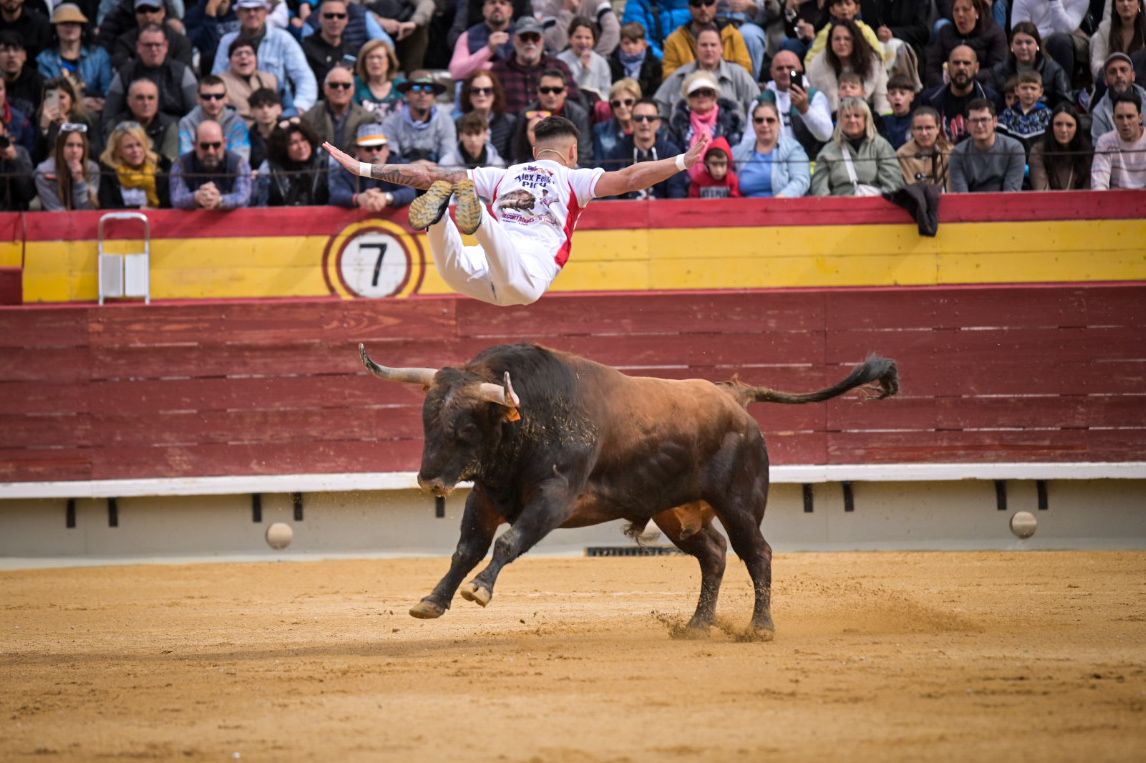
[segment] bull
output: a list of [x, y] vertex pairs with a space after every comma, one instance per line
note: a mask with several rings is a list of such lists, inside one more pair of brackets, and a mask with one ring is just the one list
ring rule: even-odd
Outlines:
[[[882, 399], [899, 389], [895, 361], [872, 355], [836, 384], [812, 393], [796, 394], [752, 386], [737, 379], [722, 383], [627, 376], [612, 368], [575, 355], [532, 345], [505, 345], [488, 348], [460, 368], [388, 368], [375, 363], [360, 344], [360, 356], [367, 369], [383, 379], [422, 385], [426, 394], [423, 407], [424, 447], [417, 483], [436, 496], [447, 496], [461, 480], [474, 482], [463, 513], [458, 544], [445, 577], [409, 613], [416, 618], [439, 618], [450, 606], [464, 579], [494, 546], [491, 562], [459, 591], [463, 598], [485, 607], [491, 601], [499, 572], [555, 529], [586, 526], [625, 518], [634, 537], [652, 521], [674, 545], [698, 559], [702, 578], [698, 604], [686, 628], [704, 633], [713, 623], [725, 565], [726, 540], [712, 523], [718, 517], [734, 550], [747, 567], [755, 592], [749, 635], [765, 641], [775, 633], [771, 610], [771, 548], [760, 531], [769, 487], [769, 461], [764, 436], [746, 407], [753, 402], [800, 404], [829, 400], [861, 386]], [[496, 529], [505, 522], [511, 526], [493, 542]]]

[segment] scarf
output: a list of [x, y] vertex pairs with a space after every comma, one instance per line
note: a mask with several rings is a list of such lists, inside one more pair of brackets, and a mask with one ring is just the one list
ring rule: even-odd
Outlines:
[[[687, 147], [691, 148], [699, 139], [702, 134], [707, 134], [710, 139], [716, 137], [715, 132], [717, 125], [719, 113], [719, 107], [717, 104], [711, 111], [703, 115], [690, 110], [690, 134]], [[705, 172], [704, 161], [697, 161], [689, 170], [689, 176], [695, 183]]]
[[639, 53], [630, 55], [617, 48], [618, 58], [623, 68], [626, 77], [638, 79], [640, 71], [648, 51], [646, 50]]
[[158, 195], [156, 182], [157, 168], [154, 164], [146, 163], [141, 167], [137, 169], [124, 165], [117, 166], [116, 170], [117, 178], [121, 187], [129, 189], [139, 189], [145, 192], [149, 208], [159, 208], [160, 202]]

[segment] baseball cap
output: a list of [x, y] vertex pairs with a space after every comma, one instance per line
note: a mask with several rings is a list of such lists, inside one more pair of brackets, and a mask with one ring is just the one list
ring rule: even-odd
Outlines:
[[164, 7], [163, 0], [134, 0], [133, 6], [137, 10], [143, 7], [152, 8], [160, 8]]
[[1115, 52], [1108, 56], [1103, 63], [1103, 69], [1105, 70], [1113, 61], [1120, 60], [1125, 62], [1133, 67], [1133, 61], [1128, 54], [1121, 52]]
[[237, 0], [234, 5], [235, 8], [270, 8], [270, 4], [264, 0]]
[[531, 16], [524, 16], [516, 21], [514, 27], [514, 35], [519, 36], [523, 34], [532, 33], [542, 35], [544, 30], [542, 24], [535, 18]]
[[701, 73], [691, 77], [686, 87], [685, 96], [690, 95], [694, 92], [701, 89], [710, 89], [714, 91], [718, 94], [720, 93], [720, 88], [719, 84], [716, 80], [706, 73]]
[[388, 140], [382, 129], [382, 125], [378, 123], [369, 123], [358, 126], [356, 144], [359, 146], [375, 146], [388, 144]]

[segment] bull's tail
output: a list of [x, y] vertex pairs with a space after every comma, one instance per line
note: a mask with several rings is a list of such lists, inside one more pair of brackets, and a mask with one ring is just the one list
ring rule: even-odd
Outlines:
[[880, 399], [895, 395], [899, 388], [897, 367], [894, 360], [881, 357], [873, 353], [862, 363], [856, 366], [845, 379], [832, 386], [811, 393], [790, 393], [746, 384], [735, 378], [720, 385], [745, 407], [751, 402], [766, 402], [788, 404], [799, 404], [819, 402], [834, 398], [858, 387], [867, 386], [868, 397]]

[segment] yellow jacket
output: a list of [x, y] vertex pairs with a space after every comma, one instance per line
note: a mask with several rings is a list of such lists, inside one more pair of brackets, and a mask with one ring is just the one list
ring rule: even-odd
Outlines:
[[[690, 24], [684, 24], [669, 35], [664, 42], [663, 76], [665, 80], [678, 68], [696, 60], [696, 41], [690, 29]], [[752, 73], [752, 61], [746, 44], [743, 37], [737, 28], [730, 24], [723, 27], [721, 34], [724, 50], [724, 60], [742, 65], [747, 72]]]

